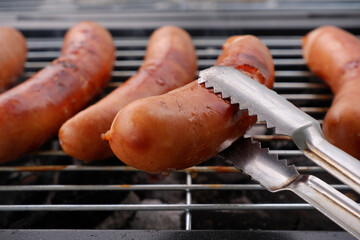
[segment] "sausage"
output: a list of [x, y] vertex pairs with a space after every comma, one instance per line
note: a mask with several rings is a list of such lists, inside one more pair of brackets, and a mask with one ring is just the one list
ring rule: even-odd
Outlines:
[[165, 26], [156, 30], [151, 36], [148, 44], [144, 61], [142, 65], [134, 76], [129, 79], [123, 84], [97, 103], [82, 111], [68, 121], [60, 128], [59, 135], [60, 142], [63, 150], [69, 155], [86, 162], [108, 158], [113, 156], [109, 144], [101, 139], [101, 134], [109, 130], [112, 122], [118, 111], [127, 104], [137, 99], [154, 95], [162, 94], [191, 82], [195, 78], [197, 67], [197, 59], [194, 46], [188, 33], [182, 29], [174, 26]]
[[107, 84], [110, 79], [115, 57], [115, 49], [110, 33], [101, 26], [93, 22], [81, 22], [70, 29], [65, 36], [61, 54], [56, 60], [29, 79], [15, 87], [0, 95], [0, 163], [6, 162], [17, 158], [30, 151], [36, 149], [55, 134], [63, 123], [77, 112], [86, 106]]
[[[256, 122], [256, 117], [249, 117], [246, 111], [241, 111], [238, 106], [231, 104], [203, 86], [194, 81], [189, 84], [163, 95], [141, 99], [131, 103], [119, 111], [112, 124], [111, 129], [102, 137], [109, 141], [111, 148], [117, 157], [126, 164], [145, 171], [155, 173], [162, 173], [177, 169], [181, 169], [195, 165], [212, 157], [227, 147], [234, 141], [245, 133], [248, 128]], [[216, 65], [222, 65], [234, 67], [267, 86], [272, 87], [274, 79], [274, 69], [271, 55], [268, 49], [260, 40], [253, 36], [236, 36], [227, 40], [223, 47], [223, 52], [218, 58]]]
[[0, 92], [4, 91], [12, 85], [20, 76], [24, 70], [24, 66], [26, 59], [27, 50], [26, 41], [23, 35], [17, 30], [10, 27], [0, 27]]
[[360, 40], [352, 34], [334, 26], [323, 26], [307, 34], [303, 39], [303, 56], [309, 69], [325, 81], [331, 89], [334, 96], [331, 106], [325, 116], [322, 129], [326, 139], [333, 144], [356, 158], [360, 159], [360, 110], [359, 106], [360, 98]]

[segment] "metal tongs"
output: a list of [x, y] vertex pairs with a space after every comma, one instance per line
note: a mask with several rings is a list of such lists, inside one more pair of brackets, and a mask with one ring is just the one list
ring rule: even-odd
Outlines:
[[268, 129], [274, 127], [276, 133], [286, 135], [291, 137], [297, 146], [307, 157], [360, 194], [360, 161], [331, 144], [324, 138], [319, 122], [305, 113], [281, 96], [237, 70], [231, 67], [219, 66], [215, 66], [200, 72], [199, 84], [205, 83], [205, 87], [209, 88], [213, 88], [214, 93], [221, 93], [223, 99], [230, 98], [231, 104], [239, 104], [239, 108], [243, 110], [248, 110], [249, 115], [257, 115], [258, 121], [266, 121]]
[[[248, 110], [249, 115], [257, 115], [258, 121], [266, 121], [268, 128], [274, 127], [276, 133], [290, 136], [298, 147], [308, 158], [356, 191], [360, 194], [360, 161], [354, 158], [326, 141], [323, 135], [318, 121], [308, 115], [276, 93], [232, 67], [216, 66], [200, 72], [199, 84], [205, 83], [205, 87], [213, 89], [214, 93], [221, 93], [222, 98], [230, 100], [232, 104], [239, 104], [240, 110]], [[234, 165], [250, 175], [271, 191], [283, 190], [285, 189], [293, 191], [353, 235], [360, 239], [360, 206], [324, 182], [313, 176], [302, 176], [298, 174], [295, 168], [288, 168], [283, 164], [276, 164], [269, 154], [260, 153], [253, 147], [246, 143], [251, 150], [239, 155], [237, 150], [233, 150], [233, 157], [229, 156]]]

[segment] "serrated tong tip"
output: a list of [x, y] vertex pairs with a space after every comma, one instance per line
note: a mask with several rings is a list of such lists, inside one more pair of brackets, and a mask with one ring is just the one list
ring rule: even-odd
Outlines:
[[254, 141], [250, 138], [242, 138], [234, 143], [234, 144], [224, 151], [221, 154], [237, 168], [241, 170], [244, 173], [251, 176], [251, 178], [267, 189], [273, 192], [286, 189], [289, 184], [296, 179], [299, 175], [294, 165], [288, 165], [286, 160], [279, 160], [277, 154], [270, 154], [268, 148], [262, 148], [260, 143]]

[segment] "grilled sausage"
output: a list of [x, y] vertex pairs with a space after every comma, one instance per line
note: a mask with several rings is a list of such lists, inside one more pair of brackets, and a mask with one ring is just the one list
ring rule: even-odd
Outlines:
[[333, 101], [325, 117], [322, 129], [327, 140], [356, 158], [360, 159], [360, 109], [359, 105], [360, 99], [360, 40], [350, 33], [333, 26], [323, 26], [307, 34], [303, 39], [303, 56], [309, 68], [329, 85], [334, 95]]
[[170, 26], [166, 26], [156, 30], [151, 36], [148, 45], [144, 62], [135, 75], [129, 79], [123, 84], [97, 103], [84, 110], [68, 121], [62, 126], [59, 132], [59, 137], [62, 148], [69, 155], [87, 162], [108, 158], [113, 156], [109, 144], [101, 139], [101, 134], [109, 130], [112, 122], [118, 111], [127, 104], [137, 99], [149, 96], [162, 94], [178, 87], [186, 84], [194, 80], [197, 68], [197, 59], [194, 46], [188, 33], [178, 27]]
[[22, 73], [24, 69], [24, 64], [26, 60], [27, 49], [25, 37], [18, 31], [12, 28], [8, 27], [0, 27], [0, 92], [5, 90], [15, 83], [15, 82]]
[[[146, 98], [135, 101], [119, 111], [112, 124], [111, 129], [102, 137], [110, 142], [110, 146], [117, 157], [126, 164], [145, 171], [156, 173], [166, 172], [175, 169], [181, 169], [195, 165], [212, 157], [227, 147], [244, 133], [256, 121], [256, 117], [249, 117], [246, 111], [240, 111], [238, 106], [230, 104], [195, 81], [187, 85], [163, 95]], [[216, 65], [222, 65], [234, 67], [267, 86], [272, 88], [274, 77], [274, 71], [272, 59], [269, 51], [261, 41], [253, 36], [237, 36], [231, 38], [224, 44], [222, 53], [218, 58]]]
[[0, 162], [5, 162], [16, 158], [39, 147], [56, 133], [61, 125], [65, 121], [88, 104], [90, 100], [106, 86], [111, 76], [115, 54], [115, 50], [110, 33], [99, 25], [93, 22], [81, 22], [69, 30], [65, 37], [60, 57], [55, 60], [48, 66], [23, 83], [0, 95]]

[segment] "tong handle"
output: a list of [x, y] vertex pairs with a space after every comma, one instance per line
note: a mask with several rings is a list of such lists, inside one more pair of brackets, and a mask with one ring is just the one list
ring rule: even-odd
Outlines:
[[350, 199], [329, 185], [316, 177], [309, 175], [301, 175], [298, 179], [291, 184], [288, 188], [317, 209], [340, 226], [347, 231], [360, 240], [360, 205]]
[[341, 150], [330, 143], [324, 138], [321, 132], [314, 128], [309, 128], [304, 131], [305, 136], [306, 148], [302, 150], [306, 156], [318, 165], [325, 169], [334, 176], [360, 194], [360, 161]]

